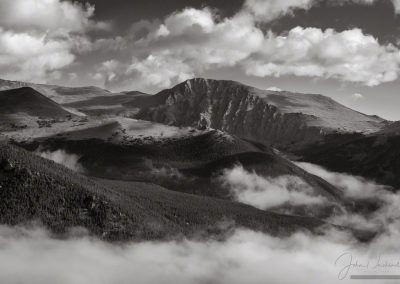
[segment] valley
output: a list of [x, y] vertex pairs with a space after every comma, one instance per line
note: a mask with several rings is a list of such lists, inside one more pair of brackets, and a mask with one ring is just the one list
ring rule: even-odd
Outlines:
[[[56, 233], [66, 233], [70, 227], [81, 226], [104, 239], [117, 240], [165, 238], [172, 235], [223, 234], [231, 226], [221, 229], [220, 224], [226, 223], [274, 234], [288, 234], [299, 229], [317, 232], [319, 227], [334, 226], [347, 227], [332, 221], [335, 217], [361, 211], [371, 214], [380, 208], [379, 202], [348, 197], [343, 189], [297, 166], [290, 159], [315, 163], [335, 171], [360, 175], [388, 185], [397, 186], [396, 175], [398, 168], [384, 156], [386, 147], [394, 147], [397, 133], [395, 125], [378, 117], [365, 115], [351, 110], [323, 96], [259, 90], [235, 82], [194, 79], [154, 95], [131, 92], [116, 94], [96, 89], [94, 96], [81, 96], [92, 89], [59, 87], [2, 81], [1, 101], [2, 163], [0, 183], [4, 200], [2, 222], [15, 224], [38, 221]], [[370, 164], [385, 167], [385, 172], [367, 168], [357, 171], [348, 158], [343, 153], [367, 151], [371, 138], [374, 142], [374, 155], [360, 153], [357, 159], [371, 158]], [[366, 230], [358, 231], [348, 227], [362, 239], [377, 232]], [[252, 195], [267, 199], [264, 204], [251, 200]], [[378, 164], [376, 159], [385, 159], [390, 164]], [[243, 180], [236, 179], [234, 174], [243, 175]], [[58, 165], [41, 157], [56, 161]], [[280, 199], [273, 201], [277, 193]]]

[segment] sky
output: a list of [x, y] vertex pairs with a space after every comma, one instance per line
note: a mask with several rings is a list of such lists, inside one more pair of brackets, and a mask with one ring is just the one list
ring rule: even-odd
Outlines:
[[114, 91], [137, 90], [150, 93], [154, 93], [194, 77], [234, 80], [263, 89], [271, 88], [304, 93], [317, 93], [327, 95], [349, 107], [368, 114], [375, 114], [391, 120], [400, 120], [398, 89], [400, 85], [400, 0], [170, 0], [166, 1], [154, 0], [82, 0], [78, 1], [58, 0], [0, 0], [0, 78], [5, 79], [72, 86], [94, 85]]

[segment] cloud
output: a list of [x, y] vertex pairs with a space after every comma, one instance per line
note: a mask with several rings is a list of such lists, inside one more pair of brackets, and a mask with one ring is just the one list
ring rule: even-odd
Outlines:
[[246, 0], [244, 6], [244, 12], [248, 12], [254, 15], [256, 20], [266, 22], [268, 22], [285, 15], [291, 13], [297, 9], [303, 9], [307, 10], [317, 1], [313, 0], [267, 0], [269, 1], [261, 0]]
[[53, 78], [57, 75], [57, 71], [69, 65], [74, 61], [76, 57], [72, 52], [74, 45], [65, 39], [46, 39], [45, 35], [24, 33], [15, 33], [11, 31], [5, 31], [0, 26], [0, 76], [10, 79], [34, 81], [47, 81], [47, 76]]
[[[362, 275], [373, 274], [377, 275], [399, 274], [399, 269], [396, 265], [400, 251], [399, 241], [400, 235], [399, 210], [400, 195], [377, 188], [377, 196], [381, 196], [386, 203], [370, 216], [361, 216], [348, 214], [336, 219], [339, 225], [350, 225], [349, 218], [354, 222], [367, 222], [371, 229], [378, 229], [379, 235], [368, 242], [360, 242], [348, 232], [327, 229], [319, 234], [297, 232], [289, 236], [272, 236], [259, 232], [238, 228], [234, 229], [222, 239], [204, 239], [130, 242], [121, 244], [115, 243], [107, 243], [85, 234], [83, 230], [73, 229], [69, 235], [60, 239], [56, 238], [40, 227], [11, 227], [0, 224], [0, 282], [12, 284], [22, 283], [43, 284], [57, 283], [62, 284], [78, 284], [95, 283], [120, 284], [136, 282], [149, 284], [162, 282], [173, 283], [280, 283], [327, 283], [352, 283], [350, 276], [355, 274]], [[264, 185], [265, 182], [247, 172], [241, 173], [233, 179], [245, 178], [251, 182]], [[310, 164], [301, 164], [313, 173], [322, 175], [335, 175]], [[352, 183], [350, 177], [346, 177], [346, 182], [330, 177], [335, 184], [349, 187]], [[350, 263], [350, 257], [359, 264], [370, 263], [368, 269], [360, 266], [346, 268]], [[377, 263], [394, 263], [392, 267], [377, 267]], [[375, 283], [393, 283], [385, 280], [374, 280]]]
[[81, 172], [81, 173], [85, 172], [83, 167], [79, 162], [80, 157], [79, 156], [74, 154], [70, 154], [63, 150], [57, 150], [52, 152], [50, 151], [39, 152], [38, 154], [42, 157], [46, 159], [51, 160], [68, 168], [77, 172]]
[[283, 90], [277, 87], [272, 86], [274, 87], [270, 87], [266, 90], [271, 91], [280, 92]]
[[91, 42], [87, 35], [88, 31], [94, 29], [107, 29], [109, 24], [90, 20], [94, 12], [94, 6], [88, 5], [82, 5], [74, 2], [55, 0], [2, 0], [0, 4], [0, 76], [8, 79], [41, 82], [47, 82], [60, 77], [60, 71], [69, 66], [75, 61], [76, 55], [91, 49]]
[[309, 163], [300, 162], [296, 162], [295, 164], [310, 173], [320, 177], [337, 187], [343, 190], [346, 196], [349, 197], [358, 199], [373, 198], [377, 197], [381, 193], [387, 192], [389, 187], [377, 184], [371, 181], [365, 179], [361, 177], [349, 175], [350, 174], [331, 172], [320, 166]]
[[112, 88], [120, 91], [127, 90], [142, 90], [151, 91], [169, 87], [177, 83], [194, 77], [194, 69], [177, 57], [172, 56], [170, 57], [163, 54], [159, 54], [155, 55], [151, 54], [144, 59], [140, 60], [134, 56], [129, 64], [119, 62], [115, 60], [103, 62], [93, 77], [98, 80], [103, 81], [106, 88]]
[[[75, 284], [98, 283], [117, 284], [137, 282], [149, 284], [163, 282], [172, 283], [297, 283], [301, 284], [310, 283], [351, 283], [350, 274], [378, 274], [389, 273], [394, 274], [398, 273], [398, 268], [371, 268], [380, 254], [383, 263], [386, 260], [395, 261], [400, 253], [398, 242], [398, 231], [385, 234], [368, 244], [361, 244], [345, 232], [329, 231], [322, 235], [312, 235], [299, 232], [287, 237], [273, 237], [263, 233], [240, 229], [236, 230], [224, 240], [193, 240], [149, 242], [137, 242], [122, 244], [111, 244], [85, 236], [72, 236], [62, 239], [54, 239], [45, 231], [39, 228], [29, 228], [0, 226], [0, 282], [11, 284], [21, 283], [44, 284], [56, 283], [63, 284]], [[344, 268], [349, 263], [348, 258], [344, 253], [349, 253], [360, 262], [372, 261], [370, 270], [354, 267], [346, 274]], [[374, 283], [391, 283], [378, 280]]]
[[[342, 0], [340, 2], [344, 3], [348, 3], [361, 4], [368, 5], [375, 4], [373, 3], [380, 1], [378, 0]], [[392, 3], [394, 8], [394, 12], [397, 14], [400, 13], [400, 1], [398, 0], [391, 0]], [[332, 2], [333, 5], [335, 0], [331, 0], [329, 1]]]
[[[2, 283], [14, 284], [18, 283], [47, 284], [53, 283], [68, 284], [105, 283], [114, 284], [138, 282], [147, 284], [164, 282], [169, 283], [291, 283], [308, 283], [312, 282], [337, 283], [337, 269], [332, 262], [347, 247], [340, 242], [302, 234], [297, 234], [289, 238], [276, 238], [260, 233], [244, 230], [238, 230], [225, 241], [199, 241], [141, 242], [122, 245], [113, 245], [85, 237], [73, 237], [62, 240], [53, 239], [44, 231], [38, 228], [34, 229], [13, 228], [2, 226], [0, 230], [0, 279]], [[287, 273], [287, 264], [291, 267], [291, 273]]]
[[[120, 62], [121, 67], [112, 80], [108, 80], [105, 84], [113, 88], [120, 88], [121, 81], [130, 82], [131, 88], [143, 87], [148, 88], [165, 88], [192, 77], [201, 72], [213, 68], [235, 66], [248, 57], [251, 53], [256, 51], [261, 45], [264, 37], [262, 31], [254, 26], [252, 18], [245, 15], [238, 16], [232, 19], [228, 18], [217, 20], [218, 16], [210, 9], [206, 8], [200, 9], [188, 8], [174, 13], [166, 17], [162, 23], [144, 25], [144, 32], [139, 33], [135, 32], [126, 38], [131, 38], [131, 47], [133, 54], [131, 62], [127, 64]], [[99, 72], [108, 73], [101, 70], [101, 65]]]
[[[117, 67], [99, 65], [89, 76], [96, 81], [104, 83], [106, 87], [117, 90], [136, 89], [147, 91], [154, 91], [171, 86], [186, 79], [202, 75], [208, 71], [220, 68], [233, 67], [243, 71], [246, 75], [261, 77], [292, 75], [322, 78], [331, 78], [373, 86], [398, 79], [400, 50], [390, 44], [382, 45], [374, 38], [358, 29], [351, 29], [341, 32], [311, 28], [296, 27], [281, 36], [261, 29], [262, 22], [268, 22], [293, 12], [297, 9], [308, 9], [320, 2], [316, 0], [247, 0], [237, 14], [228, 18], [221, 18], [217, 11], [207, 8], [198, 9], [188, 8], [173, 13], [160, 20], [137, 22], [124, 37], [90, 39], [88, 33], [93, 29], [110, 30], [111, 24], [107, 22], [100, 22], [93, 19], [95, 9], [93, 5], [70, 1], [52, 0], [3, 0], [0, 4], [0, 76], [7, 79], [30, 81], [45, 83], [64, 76], [63, 71], [77, 61], [77, 56], [88, 51], [102, 51], [123, 53], [129, 60], [108, 59], [105, 63], [112, 61], [116, 62]], [[339, 5], [349, 2], [361, 4], [373, 4], [374, 0], [331, 0], [328, 4]], [[399, 0], [393, 0], [394, 7], [400, 11], [400, 4]]]
[[187, 178], [178, 170], [179, 169], [168, 167], [162, 167], [160, 168], [154, 167], [151, 168], [151, 173], [150, 173], [154, 178], [155, 179], [165, 179], [169, 180], [178, 181], [178, 182], [183, 180]]
[[[258, 19], [248, 6], [254, 6], [256, 11], [262, 11], [257, 5], [280, 11], [292, 6], [297, 1], [248, 1], [245, 8], [230, 18], [222, 18], [214, 11], [208, 8], [199, 9], [187, 8], [169, 15], [163, 21], [157, 22], [138, 22], [122, 44], [119, 38], [115, 46], [128, 46], [131, 51], [131, 62], [123, 62], [115, 60], [117, 67], [106, 69], [102, 64], [95, 73], [105, 81], [107, 87], [118, 90], [126, 89], [153, 90], [169, 87], [186, 79], [198, 76], [210, 70], [233, 67], [243, 71], [246, 75], [260, 77], [277, 77], [288, 75], [307, 77], [330, 78], [372, 86], [398, 79], [400, 60], [400, 50], [391, 44], [381, 45], [376, 38], [355, 28], [339, 32], [332, 29], [326, 29], [295, 27], [284, 34], [278, 35], [270, 31], [261, 30]], [[308, 1], [300, 1], [302, 7], [308, 7]], [[275, 9], [270, 5], [279, 5]], [[112, 79], [108, 74], [112, 73]]]
[[398, 219], [400, 216], [400, 209], [398, 205], [400, 202], [400, 193], [396, 193], [391, 187], [377, 184], [361, 177], [341, 173], [331, 172], [317, 165], [302, 162], [295, 164], [308, 172], [324, 179], [333, 185], [343, 190], [348, 202], [355, 201], [355, 205], [365, 201], [371, 205], [377, 206], [376, 210], [372, 209], [368, 212], [362, 214], [358, 213], [349, 212], [332, 217], [331, 222], [335, 224], [345, 225], [346, 227], [368, 230], [373, 230], [379, 232], [391, 232], [394, 230], [397, 232], [399, 224]]
[[62, 34], [73, 32], [84, 32], [90, 28], [107, 28], [107, 24], [95, 22], [90, 19], [93, 15], [95, 10], [94, 6], [89, 4], [83, 5], [76, 2], [53, 0], [2, 0], [0, 3], [0, 26], [6, 29], [17, 31], [39, 30], [47, 32]]
[[237, 166], [232, 169], [225, 170], [220, 179], [230, 190], [235, 199], [240, 202], [251, 205], [263, 210], [277, 207], [285, 205], [295, 206], [298, 205], [312, 205], [323, 204], [326, 200], [321, 196], [315, 195], [311, 187], [301, 179], [295, 176], [288, 176], [286, 175], [275, 178], [264, 177], [260, 176], [255, 173], [251, 173], [247, 171], [241, 166]]
[[[286, 15], [290, 15], [297, 10], [308, 10], [314, 6], [318, 5], [323, 1], [319, 0], [246, 0], [242, 12], [249, 13], [253, 15], [257, 21], [262, 22], [269, 22], [277, 19], [281, 17]], [[373, 4], [380, 0], [325, 0], [324, 3], [329, 6], [335, 6], [348, 4], [369, 5]], [[391, 0], [394, 7], [394, 12], [399, 14], [400, 10], [400, 0]]]
[[352, 95], [353, 100], [357, 101], [358, 100], [364, 99], [364, 96], [363, 95], [359, 93], [356, 93]]
[[392, 2], [395, 8], [396, 13], [400, 13], [400, 0], [392, 0]]
[[362, 83], [368, 86], [374, 86], [397, 79], [399, 70], [400, 56], [400, 51], [392, 45], [381, 46], [375, 37], [364, 35], [360, 29], [355, 29], [339, 32], [329, 29], [322, 31], [321, 29], [296, 27], [291, 30], [285, 35], [278, 36], [270, 32], [265, 38], [262, 48], [243, 63], [246, 73], [257, 77], [290, 75], [339, 79], [343, 81]]

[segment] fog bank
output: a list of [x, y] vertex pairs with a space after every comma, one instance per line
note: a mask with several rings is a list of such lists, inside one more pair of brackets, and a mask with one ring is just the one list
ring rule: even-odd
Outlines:
[[74, 154], [67, 153], [65, 150], [60, 149], [55, 151], [51, 151], [39, 152], [39, 155], [44, 158], [51, 160], [68, 168], [74, 171], [82, 173], [84, 172], [84, 168], [79, 162], [80, 157], [78, 155]]
[[220, 179], [230, 190], [235, 199], [240, 202], [251, 205], [260, 209], [269, 209], [285, 205], [290, 205], [294, 206], [301, 205], [311, 205], [322, 204], [327, 201], [325, 198], [319, 195], [315, 195], [312, 188], [300, 178], [295, 176], [285, 175], [274, 178], [266, 177], [261, 176], [253, 172], [246, 171], [241, 165], [238, 165], [233, 168], [225, 170]]

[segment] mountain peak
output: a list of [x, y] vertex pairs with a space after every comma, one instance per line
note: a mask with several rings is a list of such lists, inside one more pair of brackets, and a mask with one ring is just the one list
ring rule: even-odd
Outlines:
[[330, 98], [319, 94], [306, 94], [283, 91], [279, 92], [259, 89], [234, 81], [196, 78], [185, 81], [170, 89], [162, 91], [151, 98], [143, 100], [152, 102], [146, 103], [142, 101], [136, 106], [142, 108], [137, 118], [180, 126], [198, 126], [219, 129], [243, 138], [281, 147], [299, 144], [311, 144], [323, 140], [326, 134], [363, 132], [361, 133], [369, 133], [378, 131], [383, 127], [381, 118], [366, 115], [350, 109], [342, 105]]
[[292, 96], [298, 96], [302, 99], [306, 98], [311, 99], [318, 101], [324, 101], [334, 103], [338, 103], [329, 97], [321, 94], [312, 94], [286, 91], [284, 90], [276, 91], [274, 90], [262, 89], [245, 84], [237, 81], [231, 80], [220, 80], [197, 77], [199, 78], [195, 78], [189, 79], [171, 88], [172, 89], [186, 87], [190, 90], [194, 89], [203, 88], [207, 87], [212, 89], [219, 88], [227, 89], [228, 88], [240, 88], [243, 92], [245, 91], [250, 93], [255, 96], [260, 96], [258, 97], [264, 98], [269, 96], [273, 97], [274, 95], [279, 96], [287, 97]]
[[178, 87], [182, 85], [190, 87], [194, 87], [207, 86], [207, 87], [220, 86], [232, 87], [233, 86], [242, 86], [251, 88], [251, 87], [236, 81], [230, 80], [220, 80], [204, 78], [198, 77], [199, 78], [195, 78], [189, 79], [180, 84], [174, 87]]

